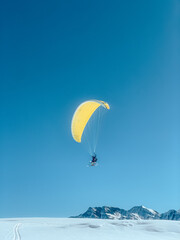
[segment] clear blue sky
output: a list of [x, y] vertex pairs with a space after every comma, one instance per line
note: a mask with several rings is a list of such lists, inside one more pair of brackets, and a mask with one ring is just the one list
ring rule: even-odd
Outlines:
[[[46, 0], [42, 1], [8, 1], [2, 0], [0, 10], [0, 217], [41, 217], [66, 217], [84, 212], [90, 206], [98, 206], [107, 205], [128, 209], [136, 205], [143, 205], [161, 212], [174, 208], [180, 209], [180, 94], [180, 0], [173, 0], [101, 1], [103, 0], [73, 1]], [[112, 108], [105, 116], [97, 150], [100, 161], [99, 167], [94, 168], [86, 168], [89, 156], [82, 146], [73, 141], [70, 130], [71, 119], [75, 109], [81, 102], [92, 98], [107, 101]]]

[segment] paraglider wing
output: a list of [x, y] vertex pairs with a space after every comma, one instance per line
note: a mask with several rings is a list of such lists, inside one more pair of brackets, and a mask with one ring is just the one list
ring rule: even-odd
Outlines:
[[110, 109], [109, 104], [102, 101], [96, 100], [88, 100], [90, 101], [83, 102], [76, 110], [73, 116], [72, 122], [71, 125], [71, 130], [74, 140], [80, 143], [83, 132], [87, 123], [93, 114], [96, 110], [98, 108], [101, 106], [107, 109]]

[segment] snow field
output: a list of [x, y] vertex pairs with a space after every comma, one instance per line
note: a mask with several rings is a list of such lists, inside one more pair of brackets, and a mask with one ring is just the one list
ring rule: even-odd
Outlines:
[[115, 220], [93, 219], [55, 218], [21, 218], [17, 219], [0, 219], [0, 240], [122, 240], [180, 240], [180, 221], [152, 220]]

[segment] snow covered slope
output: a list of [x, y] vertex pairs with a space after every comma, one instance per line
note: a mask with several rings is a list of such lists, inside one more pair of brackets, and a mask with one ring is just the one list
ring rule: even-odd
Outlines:
[[27, 219], [0, 219], [0, 240], [113, 240], [121, 240], [119, 239], [128, 240], [180, 240], [180, 221], [152, 220], [113, 220], [95, 219], [61, 218], [57, 219], [43, 218], [31, 218]]

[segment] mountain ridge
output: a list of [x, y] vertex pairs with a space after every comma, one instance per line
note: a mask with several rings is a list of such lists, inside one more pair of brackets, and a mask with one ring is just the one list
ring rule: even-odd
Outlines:
[[73, 216], [69, 218], [88, 218], [105, 219], [130, 220], [146, 220], [150, 219], [163, 220], [180, 220], [180, 211], [175, 211], [177, 210], [172, 209], [164, 213], [160, 213], [154, 210], [141, 205], [142, 206], [135, 206], [128, 210], [123, 209], [116, 207], [103, 206], [101, 207], [89, 207], [86, 212], [83, 213], [77, 216]]

